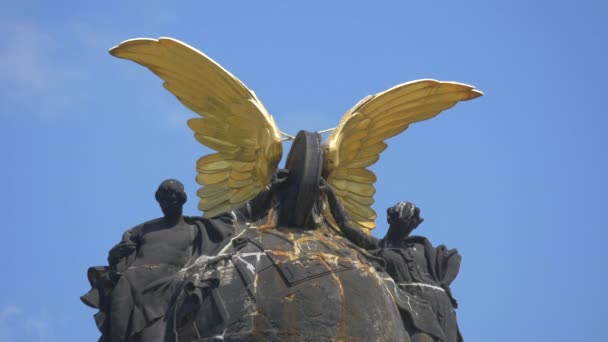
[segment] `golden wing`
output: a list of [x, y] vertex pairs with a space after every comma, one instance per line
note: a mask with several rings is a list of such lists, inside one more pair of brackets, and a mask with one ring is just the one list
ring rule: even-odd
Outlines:
[[368, 232], [375, 227], [376, 212], [371, 208], [374, 200], [376, 175], [367, 168], [374, 164], [379, 158], [380, 153], [386, 149], [387, 144], [383, 141], [402, 132], [412, 123], [432, 118], [444, 110], [450, 108], [460, 101], [474, 99], [484, 94], [465, 84], [450, 82], [442, 82], [430, 80], [418, 80], [398, 85], [378, 94], [366, 97], [346, 113], [325, 144], [327, 158], [324, 173], [340, 201], [355, 223]]
[[207, 216], [213, 216], [225, 211], [234, 209], [253, 197], [268, 185], [282, 155], [282, 149], [280, 132], [273, 119], [253, 92], [234, 76], [206, 55], [182, 42], [169, 38], [157, 39], [136, 39], [128, 40], [111, 49], [110, 53], [114, 56], [134, 61], [146, 67], [165, 81], [163, 86], [176, 96], [180, 102], [202, 117], [188, 120], [188, 125], [194, 131], [196, 140], [219, 153], [207, 155], [197, 161], [197, 182], [203, 186], [197, 193], [200, 198], [199, 207]]

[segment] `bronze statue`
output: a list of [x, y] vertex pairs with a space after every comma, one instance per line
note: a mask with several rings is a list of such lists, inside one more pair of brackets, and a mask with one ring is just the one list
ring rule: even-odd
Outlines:
[[[300, 131], [295, 137], [280, 131], [256, 95], [234, 76], [201, 52], [175, 39], [130, 39], [109, 50], [112, 55], [134, 61], [146, 67], [164, 80], [164, 86], [189, 108], [202, 117], [187, 121], [196, 139], [216, 152], [197, 160], [199, 209], [204, 212], [203, 218], [183, 217], [181, 211], [183, 191], [171, 184], [157, 196], [166, 218], [133, 228], [109, 254], [110, 267], [90, 269], [89, 278], [94, 289], [82, 299], [100, 310], [96, 318], [104, 339], [126, 341], [294, 340], [299, 341], [456, 341], [461, 340], [453, 309], [456, 305], [448, 286], [457, 274], [460, 258], [456, 251], [432, 246], [425, 238], [409, 237], [410, 232], [420, 223], [419, 209], [410, 203], [401, 203], [389, 210], [389, 232], [381, 241], [370, 235], [377, 215], [372, 208], [376, 177], [370, 169], [387, 146], [385, 140], [406, 130], [410, 124], [431, 118], [459, 102], [482, 96], [481, 92], [466, 84], [425, 79], [404, 83], [362, 100], [347, 112], [324, 143], [320, 133]], [[276, 169], [282, 154], [282, 140], [294, 140], [284, 169]], [[120, 294], [130, 292], [135, 296], [121, 302]]]
[[96, 321], [103, 333], [101, 341], [163, 341], [166, 322], [163, 318], [180, 281], [179, 272], [201, 255], [212, 253], [223, 242], [233, 234], [235, 227], [232, 218], [228, 215], [210, 220], [183, 216], [182, 209], [187, 197], [182, 183], [173, 179], [167, 179], [160, 184], [155, 194], [164, 216], [141, 224], [125, 232], [120, 242], [110, 250], [108, 258], [109, 267], [94, 267], [89, 270], [89, 275], [93, 288], [83, 299], [88, 305], [101, 309]]
[[403, 311], [404, 325], [413, 342], [438, 341], [458, 342], [463, 340], [457, 325], [455, 310], [457, 305], [449, 286], [458, 274], [461, 258], [456, 249], [449, 250], [443, 245], [435, 247], [425, 237], [409, 235], [425, 220], [420, 215], [420, 209], [410, 202], [400, 202], [387, 210], [387, 219], [389, 228], [384, 238], [378, 239], [365, 233], [349, 222], [347, 214], [337, 200], [330, 186], [324, 186], [323, 191], [327, 192], [330, 206], [334, 217], [338, 218], [337, 223], [348, 238], [359, 246], [382, 258], [385, 262], [384, 268], [400, 289], [411, 295], [410, 305], [399, 308]]
[[380, 250], [376, 254], [387, 260], [386, 269], [399, 287], [419, 301], [418, 306], [429, 304], [432, 314], [420, 315], [421, 310], [408, 312], [410, 319], [404, 322], [413, 342], [432, 341], [436, 339], [453, 342], [462, 340], [457, 324], [455, 310], [458, 304], [452, 295], [450, 285], [457, 275], [459, 270], [461, 258], [456, 249], [449, 250], [443, 245], [435, 247], [425, 237], [409, 235], [423, 220], [419, 215], [419, 209], [410, 202], [401, 202], [388, 209], [388, 221], [390, 228], [386, 235], [379, 243]]

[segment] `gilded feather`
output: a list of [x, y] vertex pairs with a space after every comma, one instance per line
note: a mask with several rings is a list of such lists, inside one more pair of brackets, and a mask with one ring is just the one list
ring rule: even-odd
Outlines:
[[372, 208], [376, 177], [368, 168], [378, 160], [381, 152], [387, 148], [385, 140], [404, 131], [410, 124], [432, 118], [444, 110], [450, 108], [460, 101], [471, 100], [484, 94], [466, 84], [425, 79], [401, 84], [375, 95], [366, 97], [345, 114], [326, 142], [325, 147], [327, 157], [324, 172], [330, 185], [335, 189], [337, 196], [355, 223], [369, 231], [375, 227], [376, 213]]
[[212, 216], [238, 207], [261, 191], [268, 185], [282, 155], [282, 149], [280, 132], [271, 116], [253, 92], [234, 76], [206, 55], [182, 42], [169, 38], [157, 39], [136, 39], [128, 40], [111, 49], [110, 53], [114, 56], [134, 61], [146, 67], [165, 81], [163, 86], [176, 96], [181, 103], [202, 117], [189, 120], [188, 125], [194, 132], [195, 138], [204, 145], [218, 152], [202, 157], [197, 163], [197, 181], [203, 187], [197, 192], [200, 198], [199, 209], [204, 211], [205, 216]]

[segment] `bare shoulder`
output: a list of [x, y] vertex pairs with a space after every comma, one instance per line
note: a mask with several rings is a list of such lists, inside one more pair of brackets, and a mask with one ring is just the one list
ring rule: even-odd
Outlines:
[[141, 227], [146, 226], [162, 224], [163, 222], [163, 218], [161, 217], [155, 219], [147, 221], [140, 225]]

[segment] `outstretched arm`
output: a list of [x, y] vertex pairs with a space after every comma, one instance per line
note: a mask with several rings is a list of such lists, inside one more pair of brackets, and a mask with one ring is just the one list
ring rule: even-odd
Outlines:
[[379, 240], [371, 235], [367, 234], [357, 227], [351, 224], [350, 224], [348, 216], [345, 210], [338, 200], [335, 193], [329, 184], [323, 179], [321, 179], [322, 184], [320, 190], [326, 194], [329, 204], [330, 210], [334, 219], [345, 235], [349, 240], [360, 247], [369, 250], [379, 248]]
[[238, 209], [239, 213], [244, 216], [250, 221], [255, 221], [265, 214], [270, 207], [272, 198], [275, 192], [281, 188], [285, 183], [289, 175], [289, 171], [285, 169], [278, 169], [273, 176], [270, 183], [265, 190], [261, 192]]

